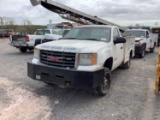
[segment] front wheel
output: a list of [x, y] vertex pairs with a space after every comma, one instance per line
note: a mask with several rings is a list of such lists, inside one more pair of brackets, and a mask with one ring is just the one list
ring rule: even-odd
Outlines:
[[144, 58], [145, 54], [145, 48], [143, 48], [142, 52], [143, 53], [138, 55], [140, 59], [141, 58]]
[[103, 82], [101, 84], [97, 89], [98, 94], [101, 96], [105, 96], [109, 91], [111, 84], [111, 73], [110, 69], [106, 68], [105, 67], [104, 73]]

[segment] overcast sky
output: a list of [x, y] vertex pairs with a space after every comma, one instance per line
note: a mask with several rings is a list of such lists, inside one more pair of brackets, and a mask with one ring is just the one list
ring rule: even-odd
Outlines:
[[[73, 8], [89, 14], [94, 16], [98, 16], [99, 17], [123, 26], [129, 25], [133, 25], [137, 23], [143, 25], [154, 25], [157, 21], [160, 27], [160, 4], [159, 0], [114, 0], [116, 1], [108, 0], [57, 0], [53, 0]], [[33, 7], [30, 2], [30, 0], [0, 0], [0, 16], [14, 18], [15, 22], [18, 24], [22, 24], [23, 19], [27, 19], [31, 21], [32, 21], [33, 24], [41, 25], [45, 25], [50, 22], [48, 21], [51, 19], [53, 24], [54, 23], [65, 21], [56, 14], [47, 10], [40, 5]]]

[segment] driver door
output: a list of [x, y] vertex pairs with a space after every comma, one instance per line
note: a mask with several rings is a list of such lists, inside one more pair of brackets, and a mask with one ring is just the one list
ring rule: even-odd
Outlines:
[[[114, 52], [112, 53], [114, 54], [113, 57], [114, 61], [113, 64], [114, 62], [113, 69], [117, 68], [120, 64], [122, 64], [123, 59], [124, 55], [124, 47], [123, 43], [119, 43], [121, 44], [113, 44], [113, 48]], [[113, 41], [117, 38], [121, 37], [120, 36], [120, 34], [117, 28], [114, 28], [113, 33]]]

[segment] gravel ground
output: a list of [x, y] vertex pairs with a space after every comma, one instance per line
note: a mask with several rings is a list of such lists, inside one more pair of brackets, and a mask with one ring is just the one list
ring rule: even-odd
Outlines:
[[160, 112], [160, 104], [158, 103], [160, 99], [155, 96], [153, 92], [154, 87], [155, 75], [155, 67], [157, 60], [157, 52], [153, 53], [146, 53], [145, 59], [133, 58], [132, 61], [131, 69], [125, 70], [119, 68], [112, 72], [112, 84], [110, 92], [104, 97], [100, 97], [94, 94], [90, 91], [86, 91], [80, 90], [56, 88], [51, 85], [47, 85], [44, 83], [38, 81], [34, 81], [27, 76], [27, 61], [31, 60], [33, 56], [33, 52], [28, 52], [23, 54], [19, 52], [19, 50], [8, 45], [9, 41], [8, 39], [0, 39], [0, 92], [0, 120], [154, 120], [158, 120], [158, 115]]

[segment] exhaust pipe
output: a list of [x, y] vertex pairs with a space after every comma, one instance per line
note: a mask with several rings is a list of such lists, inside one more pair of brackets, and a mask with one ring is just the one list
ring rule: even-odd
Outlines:
[[41, 2], [41, 0], [30, 0], [31, 4], [34, 6], [39, 5]]

